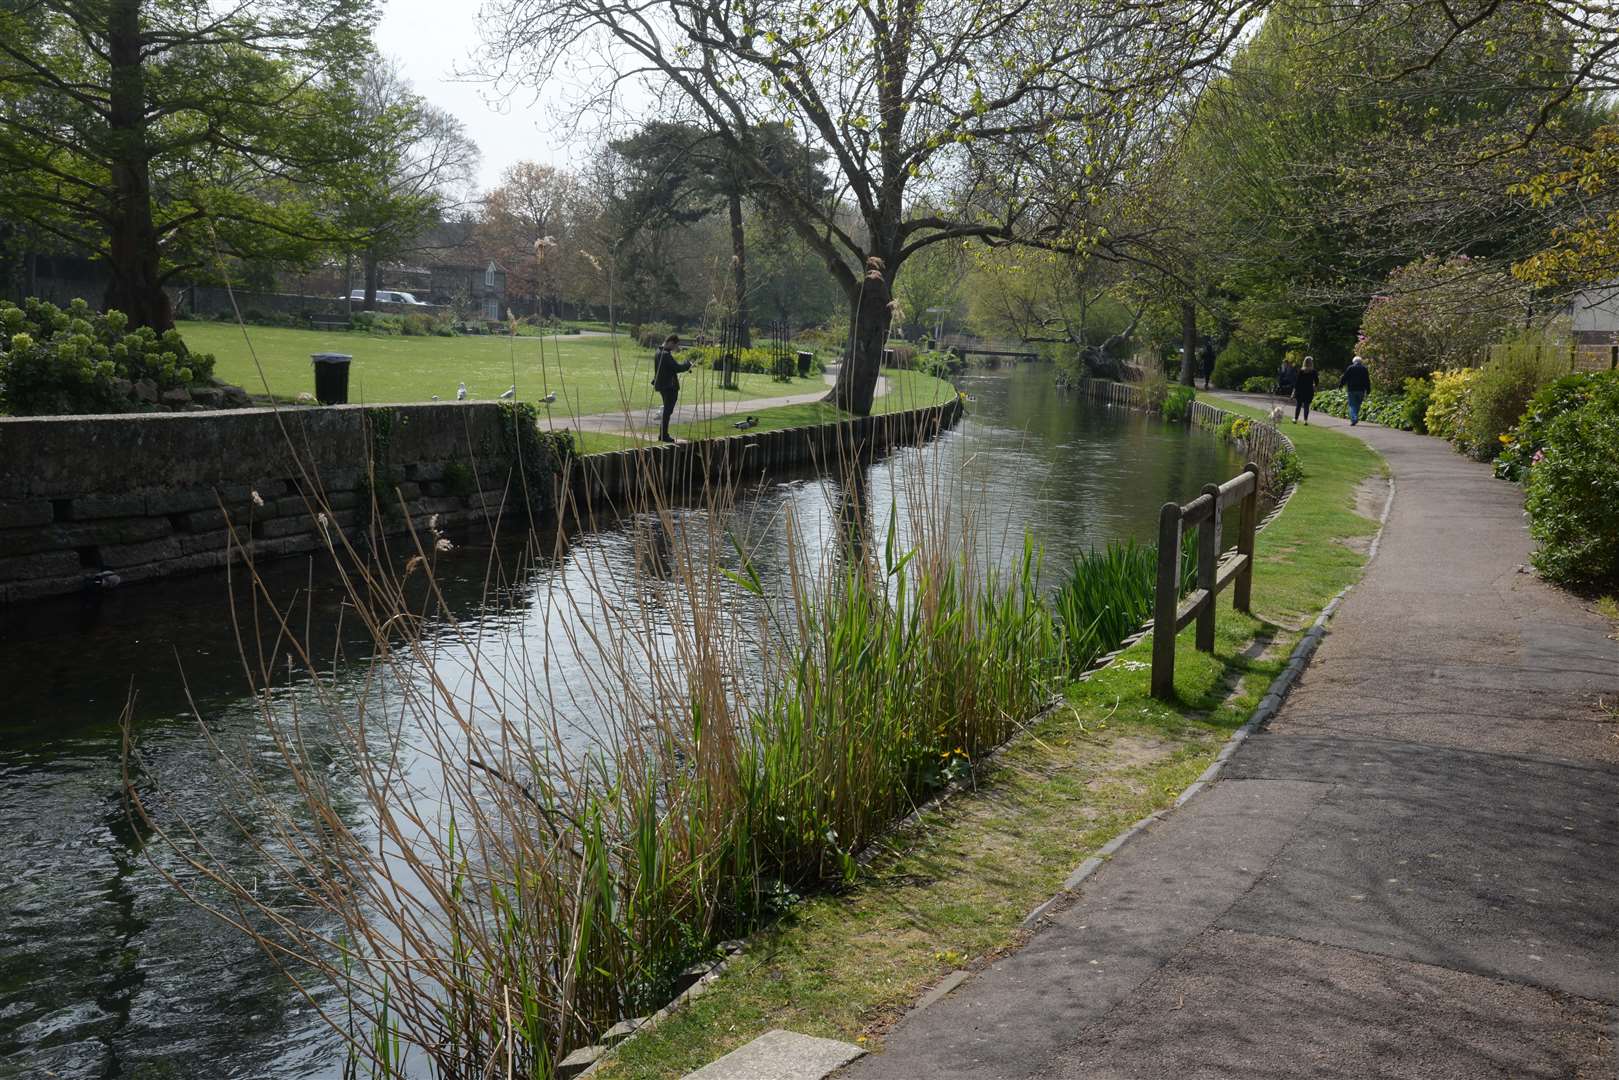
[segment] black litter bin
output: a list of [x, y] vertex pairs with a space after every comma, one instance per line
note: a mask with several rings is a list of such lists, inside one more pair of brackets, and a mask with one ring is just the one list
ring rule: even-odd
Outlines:
[[323, 353], [312, 355], [315, 384], [315, 395], [320, 404], [331, 405], [347, 404], [348, 400], [349, 368], [352, 358], [350, 354]]
[[806, 378], [810, 375], [814, 352], [806, 351], [797, 351], [797, 369], [799, 378]]

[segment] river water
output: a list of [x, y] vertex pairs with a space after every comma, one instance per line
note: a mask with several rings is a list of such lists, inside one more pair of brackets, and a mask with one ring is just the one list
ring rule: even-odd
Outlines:
[[[253, 618], [248, 590], [219, 573], [0, 610], [0, 1078], [336, 1077], [341, 1067], [334, 1040], [315, 1012], [245, 936], [184, 900], [163, 876], [185, 871], [167, 847], [131, 824], [122, 797], [120, 717], [127, 704], [142, 751], [142, 784], [162, 793], [165, 819], [195, 823], [226, 860], [250, 871], [255, 856], [228, 823], [216, 758], [195, 723], [201, 715], [224, 745], [249, 753], [262, 734], [240, 655], [281, 649], [266, 618]], [[973, 496], [981, 558], [1005, 565], [1032, 531], [1051, 567], [1092, 546], [1125, 536], [1152, 541], [1160, 505], [1236, 474], [1241, 457], [1206, 432], [1181, 429], [1055, 390], [1050, 369], [1039, 365], [965, 376], [959, 385], [974, 399], [966, 419], [929, 449], [902, 451], [868, 469], [863, 482], [876, 536], [894, 507], [901, 513], [918, 461]], [[555, 556], [528, 566], [495, 605], [484, 591], [491, 551], [466, 541], [456, 557], [440, 562], [439, 582], [462, 625], [531, 662], [569, 615], [539, 598], [588, 566], [613, 566], [624, 603], [655, 605], [654, 620], [680, 609], [668, 597], [679, 586], [648, 559], [629, 522], [571, 539]], [[277, 596], [304, 596], [297, 610], [315, 656], [366, 658], [371, 647], [326, 574], [295, 560], [275, 565], [267, 575]], [[835, 485], [802, 475], [739, 496], [732, 513], [753, 523], [759, 550], [769, 552], [769, 532], [789, 508], [800, 533], [812, 538], [838, 529]], [[377, 690], [360, 684], [366, 663], [333, 660], [336, 693], [357, 698]], [[272, 709], [295, 709], [306, 690], [295, 677], [272, 694]]]

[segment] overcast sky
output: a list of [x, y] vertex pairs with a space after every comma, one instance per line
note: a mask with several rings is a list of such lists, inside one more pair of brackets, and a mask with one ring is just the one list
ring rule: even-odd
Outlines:
[[532, 91], [521, 91], [506, 102], [495, 101], [492, 86], [457, 80], [455, 68], [467, 69], [480, 42], [477, 27], [478, 0], [453, 0], [448, 4], [431, 0], [387, 0], [375, 36], [378, 52], [396, 59], [417, 93], [460, 119], [482, 151], [479, 188], [485, 191], [497, 183], [503, 170], [517, 161], [532, 160], [556, 166], [576, 165], [584, 150], [559, 145], [543, 106], [532, 101]]

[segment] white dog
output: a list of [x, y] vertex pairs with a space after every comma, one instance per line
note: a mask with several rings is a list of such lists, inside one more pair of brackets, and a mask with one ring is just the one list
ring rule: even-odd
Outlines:
[[1278, 425], [1283, 421], [1283, 410], [1281, 406], [1274, 406], [1270, 412], [1268, 417], [1269, 421], [1273, 426]]

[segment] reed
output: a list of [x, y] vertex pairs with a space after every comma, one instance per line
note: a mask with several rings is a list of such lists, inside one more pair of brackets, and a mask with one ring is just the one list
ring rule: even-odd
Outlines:
[[[134, 815], [190, 868], [170, 879], [192, 899], [259, 943], [332, 1027], [353, 1075], [550, 1078], [564, 1056], [618, 1021], [662, 1006], [682, 968], [778, 914], [804, 892], [852, 878], [858, 852], [883, 830], [1011, 735], [1049, 700], [1053, 689], [1139, 626], [1151, 604], [1153, 550], [1123, 543], [1076, 561], [1053, 597], [1042, 593], [1040, 552], [1026, 538], [1007, 572], [992, 572], [979, 556], [983, 499], [919, 449], [904, 452], [881, 525], [869, 504], [866, 466], [851, 453], [821, 464], [827, 508], [754, 521], [732, 487], [665, 473], [660, 454], [639, 452], [640, 496], [612, 511], [619, 545], [586, 542], [604, 524], [594, 507], [571, 501], [569, 477], [529, 476], [519, 454], [509, 491], [555, 484], [561, 528], [533, 528], [515, 561], [491, 548], [480, 618], [463, 620], [437, 585], [443, 545], [425, 532], [394, 548], [379, 534], [358, 548], [335, 529], [324, 535], [348, 611], [368, 632], [370, 655], [343, 660], [313, 655], [307, 617], [272, 591], [243, 547], [237, 639], [262, 734], [252, 748], [214, 746], [228, 793], [216, 813], [256, 855], [251, 866], [221, 854], [181, 793], [151, 791], [133, 733], [126, 734], [126, 788]], [[311, 516], [333, 513], [313, 495]]]

